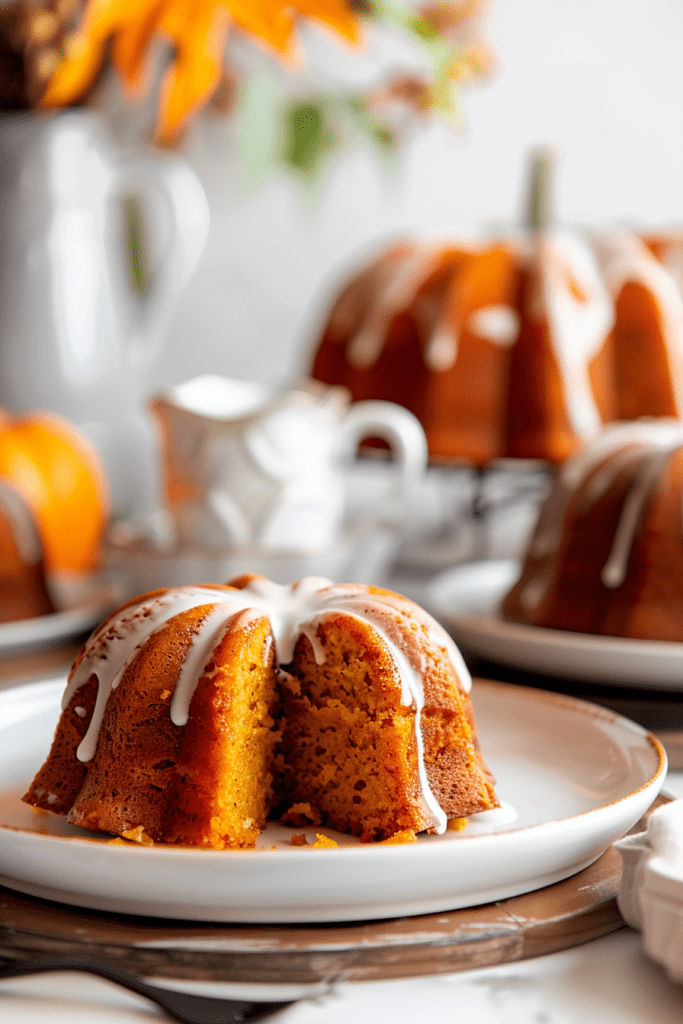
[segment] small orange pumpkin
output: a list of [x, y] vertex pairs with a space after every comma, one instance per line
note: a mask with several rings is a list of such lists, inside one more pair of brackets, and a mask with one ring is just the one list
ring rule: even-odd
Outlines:
[[47, 571], [85, 572], [96, 567], [100, 557], [100, 545], [108, 514], [108, 491], [105, 473], [98, 456], [88, 441], [76, 427], [54, 413], [38, 412], [16, 415], [0, 410], [0, 476], [10, 481], [23, 497], [35, 516], [41, 533]]

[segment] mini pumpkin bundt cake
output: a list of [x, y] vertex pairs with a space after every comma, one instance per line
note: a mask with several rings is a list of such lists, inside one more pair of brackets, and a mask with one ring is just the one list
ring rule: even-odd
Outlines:
[[649, 416], [683, 417], [683, 277], [681, 273], [681, 233], [641, 235], [625, 228], [594, 231], [560, 229], [552, 223], [550, 186], [552, 158], [542, 151], [532, 158], [525, 230], [472, 238], [410, 237], [385, 246], [352, 274], [333, 300], [311, 361], [310, 376], [327, 384], [347, 386], [354, 400], [385, 399], [409, 408], [424, 426], [432, 461], [468, 462], [480, 467], [498, 458], [541, 460], [557, 465], [592, 441], [605, 423]]
[[470, 696], [471, 679], [453, 641], [431, 617], [411, 601], [387, 590], [308, 577], [289, 587], [249, 575], [224, 586], [205, 585], [160, 590], [131, 601], [108, 618], [87, 640], [70, 674], [51, 751], [23, 800], [67, 816], [72, 824], [122, 835], [138, 828], [155, 841], [222, 848], [251, 846], [273, 812], [290, 824], [323, 823], [367, 841], [386, 839], [402, 831], [444, 831], [449, 818], [460, 818], [498, 806], [492, 780], [480, 753]]
[[0, 623], [29, 619], [54, 612], [55, 608], [47, 587], [43, 545], [38, 525], [30, 508], [18, 490], [8, 481], [0, 477]]
[[480, 467], [497, 458], [539, 459], [556, 465], [594, 440], [604, 423], [647, 416], [683, 416], [683, 296], [676, 280], [635, 233], [620, 230], [594, 235], [548, 228], [529, 235], [476, 241], [432, 241], [416, 237], [385, 247], [353, 275], [334, 298], [310, 362], [311, 377], [327, 384], [347, 386], [354, 400], [384, 399], [406, 406], [421, 421], [433, 461], [470, 462]]
[[683, 641], [683, 424], [673, 419], [650, 420], [610, 425], [590, 448], [564, 463], [541, 510], [519, 579], [501, 603], [504, 618], [530, 625], [595, 634], [658, 640]]

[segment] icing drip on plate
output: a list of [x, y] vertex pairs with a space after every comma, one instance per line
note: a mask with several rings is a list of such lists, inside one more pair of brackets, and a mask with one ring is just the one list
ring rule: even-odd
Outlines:
[[[324, 650], [316, 634], [317, 625], [328, 616], [342, 612], [370, 625], [390, 651], [401, 683], [402, 704], [414, 708], [419, 771], [424, 799], [436, 820], [439, 833], [446, 829], [446, 817], [430, 789], [424, 765], [420, 713], [424, 703], [423, 668], [418, 646], [407, 643], [397, 620], [406, 607], [406, 600], [387, 592], [371, 593], [365, 586], [354, 584], [333, 584], [325, 578], [308, 577], [290, 586], [281, 586], [263, 578], [254, 578], [242, 589], [217, 586], [193, 586], [173, 588], [143, 597], [104, 622], [88, 640], [84, 653], [69, 679], [61, 706], [66, 709], [76, 691], [94, 675], [99, 683], [92, 719], [76, 754], [84, 763], [93, 759], [109, 695], [116, 689], [139, 648], [172, 618], [194, 608], [208, 606], [207, 614], [197, 628], [178, 677], [170, 709], [171, 720], [180, 727], [188, 721], [190, 703], [197, 684], [227, 630], [236, 625], [236, 615], [241, 626], [264, 614], [269, 620], [280, 665], [291, 663], [296, 642], [302, 633], [310, 640], [317, 663], [324, 662]], [[418, 627], [426, 629], [430, 642], [449, 658], [464, 692], [471, 688], [471, 677], [453, 640], [427, 613], [414, 609]]]

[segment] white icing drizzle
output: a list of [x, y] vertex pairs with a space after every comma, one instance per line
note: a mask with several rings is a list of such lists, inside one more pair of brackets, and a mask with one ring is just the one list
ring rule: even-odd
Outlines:
[[[172, 588], [154, 595], [147, 595], [104, 622], [92, 635], [77, 666], [73, 669], [61, 705], [66, 709], [77, 689], [95, 675], [99, 684], [92, 719], [76, 754], [82, 762], [93, 758], [107, 702], [141, 645], [174, 616], [197, 607], [212, 606], [195, 632], [176, 684], [170, 710], [171, 720], [179, 726], [187, 723], [192, 693], [227, 630], [265, 615], [269, 620], [280, 664], [287, 665], [292, 659], [296, 642], [302, 633], [310, 640], [317, 663], [324, 662], [324, 651], [316, 632], [317, 625], [331, 614], [344, 613], [371, 625], [391, 653], [401, 685], [402, 704], [415, 708], [415, 730], [420, 778], [424, 799], [437, 822], [436, 831], [444, 832], [447, 818], [430, 789], [424, 764], [420, 714], [424, 704], [423, 667], [397, 620], [406, 607], [406, 600], [390, 593], [370, 593], [365, 586], [354, 584], [333, 584], [327, 579], [309, 576], [290, 586], [281, 586], [263, 578], [255, 578], [243, 589], [203, 586]], [[443, 651], [453, 665], [461, 688], [466, 692], [471, 688], [471, 678], [460, 653], [447, 632], [427, 613], [414, 607], [412, 612], [418, 627], [425, 629], [432, 644]]]
[[519, 598], [521, 606], [527, 613], [531, 613], [539, 606], [545, 595], [547, 588], [545, 580], [538, 577], [534, 577], [525, 584], [520, 593]]
[[424, 358], [425, 364], [431, 372], [444, 372], [450, 369], [455, 363], [457, 358], [459, 341], [457, 331], [454, 325], [445, 326], [441, 323], [434, 331], [428, 341], [425, 351]]
[[501, 801], [500, 806], [471, 815], [468, 820], [467, 830], [462, 835], [470, 835], [474, 833], [485, 834], [511, 824], [519, 818], [519, 813], [513, 805], [506, 801]]
[[602, 268], [605, 280], [615, 303], [626, 284], [630, 282], [638, 283], [655, 297], [659, 329], [669, 367], [677, 414], [683, 416], [683, 296], [676, 280], [665, 266], [659, 262], [645, 244], [632, 231], [613, 229], [610, 233], [595, 236], [593, 242], [595, 251]]
[[225, 591], [216, 588], [188, 587], [171, 589], [126, 608], [118, 618], [110, 617], [93, 633], [86, 645], [84, 656], [72, 672], [62, 700], [62, 708], [66, 708], [77, 689], [95, 675], [98, 681], [97, 699], [90, 724], [77, 752], [78, 759], [89, 762], [94, 755], [100, 728], [111, 691], [117, 688], [125, 670], [138, 649], [154, 631], [176, 615], [202, 605], [222, 601]]
[[591, 359], [597, 354], [611, 329], [614, 317], [612, 300], [601, 279], [596, 261], [588, 243], [573, 233], [556, 230], [551, 232], [539, 232], [532, 241], [533, 252], [531, 258], [536, 260], [539, 285], [536, 308], [525, 311], [527, 315], [548, 320], [552, 347], [564, 385], [564, 396], [571, 425], [580, 438], [594, 438], [602, 425], [593, 394], [588, 371]]
[[662, 452], [655, 450], [645, 458], [638, 469], [624, 501], [610, 553], [601, 573], [601, 580], [607, 589], [614, 589], [620, 586], [625, 580], [628, 568], [628, 562], [633, 543], [643, 512], [645, 504], [665, 465], [675, 447], [665, 447]]
[[399, 313], [410, 305], [419, 289], [438, 266], [444, 249], [432, 245], [420, 244], [411, 247], [409, 254], [397, 263], [387, 275], [382, 287], [377, 291], [375, 301], [368, 307], [365, 319], [356, 333], [350, 340], [347, 350], [347, 357], [351, 366], [358, 368], [368, 368], [376, 362], [382, 352], [390, 324]]
[[[224, 637], [229, 628], [234, 625], [246, 626], [249, 621], [259, 617], [259, 613], [254, 609], [246, 609], [235, 616], [226, 613], [225, 603], [221, 603], [213, 607], [201, 624], [185, 659], [181, 666], [179, 675], [175, 686], [170, 709], [170, 717], [174, 724], [184, 726], [188, 721], [190, 703], [197, 683], [204, 673], [205, 668], [211, 661], [212, 655]], [[267, 648], [263, 655], [267, 656]]]
[[662, 261], [666, 270], [673, 278], [682, 294], [683, 292], [683, 250], [679, 242], [671, 238], [664, 246], [662, 253]]
[[43, 551], [40, 534], [32, 513], [21, 494], [9, 480], [0, 480], [0, 502], [11, 523], [11, 533], [14, 539], [20, 558], [25, 562], [31, 565], [39, 564]]
[[519, 336], [520, 320], [518, 311], [514, 307], [500, 303], [478, 308], [473, 311], [469, 317], [468, 328], [471, 333], [484, 338], [503, 349], [513, 345]]

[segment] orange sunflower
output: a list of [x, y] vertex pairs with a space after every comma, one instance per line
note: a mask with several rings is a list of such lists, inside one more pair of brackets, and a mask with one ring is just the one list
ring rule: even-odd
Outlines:
[[205, 104], [220, 83], [223, 72], [223, 56], [229, 31], [235, 26], [267, 44], [286, 60], [291, 61], [294, 55], [297, 17], [303, 16], [323, 23], [352, 44], [360, 40], [360, 26], [349, 4], [344, 0], [171, 0], [88, 0], [81, 25], [67, 47], [65, 59], [58, 65], [41, 100], [43, 107], [62, 107], [77, 101], [94, 81], [104, 61], [107, 44], [111, 42], [111, 58], [130, 94], [138, 95], [146, 89], [145, 59], [153, 38], [162, 37], [173, 43], [174, 56], [161, 85], [156, 141], [171, 142], [196, 110]]

